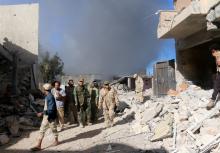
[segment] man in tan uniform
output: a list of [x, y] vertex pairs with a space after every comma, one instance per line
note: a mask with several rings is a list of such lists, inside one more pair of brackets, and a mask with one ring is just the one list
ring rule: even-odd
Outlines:
[[110, 87], [109, 83], [110, 82], [106, 81], [105, 80], [103, 88], [100, 90], [99, 105], [99, 109], [103, 109], [103, 112], [106, 125], [107, 128], [111, 126], [111, 128], [114, 124], [114, 120], [115, 114], [114, 110], [117, 105], [118, 107], [119, 102], [117, 92], [114, 88]]
[[144, 100], [143, 92], [144, 90], [144, 82], [142, 78], [136, 74], [134, 74], [135, 82], [135, 88], [136, 98], [135, 98], [137, 102], [141, 102], [141, 104]]

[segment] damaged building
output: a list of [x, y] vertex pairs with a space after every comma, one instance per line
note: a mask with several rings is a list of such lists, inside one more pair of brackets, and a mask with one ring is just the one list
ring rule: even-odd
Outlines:
[[23, 4], [21, 5], [4, 5], [0, 6], [0, 67], [0, 96], [9, 94], [16, 95], [22, 94], [31, 89], [35, 89], [37, 86], [37, 73], [38, 51], [38, 36], [39, 4]]
[[219, 43], [220, 37], [219, 23], [220, 15], [220, 0], [174, 0], [174, 10], [164, 10], [160, 11], [160, 16], [158, 28], [158, 39], [169, 39], [174, 38], [176, 43], [176, 56], [177, 70], [188, 80], [192, 81], [192, 82], [205, 88], [209, 88], [212, 87], [213, 74], [215, 73], [216, 69], [215, 61], [211, 55], [209, 51], [209, 46], [214, 43]]
[[21, 5], [6, 5], [0, 6], [0, 146], [9, 143], [10, 139], [16, 137], [20, 137], [22, 129], [23, 130], [29, 129], [40, 126], [40, 122], [36, 115], [37, 110], [43, 110], [41, 98], [35, 101], [34, 93], [42, 94], [39, 92], [35, 92], [37, 88], [38, 80], [37, 74], [38, 52], [38, 28], [39, 6], [38, 4], [23, 4]]

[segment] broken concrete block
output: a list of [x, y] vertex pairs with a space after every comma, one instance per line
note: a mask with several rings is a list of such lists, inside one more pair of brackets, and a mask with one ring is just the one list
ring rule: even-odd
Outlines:
[[0, 145], [3, 145], [9, 143], [10, 139], [9, 138], [6, 134], [2, 134], [1, 136], [0, 134]]
[[202, 134], [204, 135], [201, 135], [199, 139], [202, 144], [206, 144], [210, 142], [215, 136], [207, 134]]
[[218, 128], [214, 127], [203, 127], [201, 128], [200, 129], [200, 134], [202, 135], [206, 135], [206, 134], [214, 136], [218, 134], [219, 132], [220, 134], [220, 130]]
[[171, 114], [169, 114], [165, 116], [164, 120], [159, 123], [156, 127], [154, 131], [154, 135], [151, 140], [152, 141], [159, 141], [172, 136], [173, 134], [173, 115]]
[[188, 121], [182, 121], [182, 122], [178, 124], [177, 128], [179, 132], [182, 132], [186, 130], [189, 126], [190, 122]]
[[206, 135], [206, 134], [214, 136], [218, 134], [219, 132], [220, 134], [220, 119], [218, 118], [211, 118], [213, 119], [208, 119], [203, 122], [203, 124], [200, 129], [200, 135]]
[[161, 104], [157, 104], [156, 106], [146, 110], [143, 114], [143, 116], [142, 120], [145, 122], [147, 122], [158, 116], [163, 109], [163, 105]]
[[211, 31], [212, 30], [213, 31], [218, 29], [218, 26], [211, 22], [207, 22], [207, 31]]
[[190, 116], [188, 112], [184, 111], [183, 111], [179, 113], [179, 120], [180, 122], [187, 121]]
[[206, 20], [210, 22], [213, 22], [216, 18], [215, 14], [215, 10], [211, 9], [213, 10], [210, 10], [210, 11], [206, 17]]
[[145, 124], [145, 125], [138, 122], [134, 123], [131, 127], [131, 131], [135, 133], [136, 134], [145, 133], [149, 133], [150, 131], [150, 130], [149, 126]]

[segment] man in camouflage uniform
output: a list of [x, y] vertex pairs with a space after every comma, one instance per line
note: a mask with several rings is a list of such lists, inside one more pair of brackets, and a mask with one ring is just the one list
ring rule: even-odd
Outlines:
[[144, 82], [142, 78], [136, 74], [134, 75], [135, 81], [135, 88], [136, 98], [135, 98], [137, 102], [141, 102], [141, 104], [144, 100], [143, 92], [144, 90]]
[[99, 90], [97, 87], [97, 83], [94, 81], [93, 81], [90, 86], [89, 89], [90, 99], [91, 97], [90, 102], [88, 105], [87, 112], [86, 111], [87, 115], [87, 124], [90, 125], [96, 121], [97, 121], [97, 116], [98, 106]]
[[80, 127], [84, 127], [85, 126], [86, 116], [86, 110], [88, 106], [89, 100], [90, 102], [90, 97], [89, 92], [87, 88], [84, 84], [84, 80], [85, 79], [81, 78], [78, 83], [78, 86], [75, 87], [74, 92], [75, 103], [78, 113], [78, 120], [80, 124]]
[[114, 88], [110, 87], [109, 83], [110, 82], [106, 81], [105, 80], [103, 88], [100, 90], [99, 105], [99, 109], [103, 109], [103, 112], [106, 125], [107, 128], [111, 126], [111, 128], [114, 124], [114, 120], [115, 114], [114, 110], [117, 105], [118, 107], [119, 102], [117, 92]]

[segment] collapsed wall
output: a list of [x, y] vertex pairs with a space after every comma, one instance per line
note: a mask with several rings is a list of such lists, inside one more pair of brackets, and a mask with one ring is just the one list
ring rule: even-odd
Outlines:
[[[19, 137], [22, 130], [32, 129], [32, 126], [39, 126], [39, 120], [36, 116], [37, 111], [30, 107], [34, 105], [37, 109], [42, 110], [42, 106], [43, 102], [40, 100], [37, 102], [33, 100], [35, 98], [29, 93], [33, 92], [30, 90], [36, 88], [37, 80], [36, 73], [37, 75], [38, 49], [38, 22], [39, 8], [38, 4], [24, 4], [20, 5], [8, 5], [0, 6], [0, 146], [9, 142], [10, 138], [15, 137]], [[37, 95], [41, 98], [42, 95]]]

